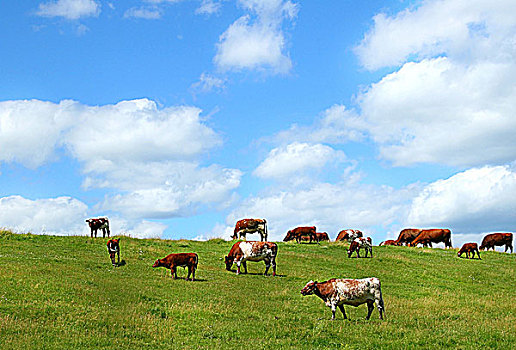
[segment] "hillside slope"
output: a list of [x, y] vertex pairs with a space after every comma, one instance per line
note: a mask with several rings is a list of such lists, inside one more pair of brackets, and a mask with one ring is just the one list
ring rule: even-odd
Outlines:
[[[374, 247], [374, 259], [347, 259], [346, 246], [340, 243], [309, 244], [279, 243], [278, 266], [279, 277], [263, 277], [264, 264], [249, 262], [249, 275], [225, 271], [222, 259], [233, 243], [220, 240], [201, 242], [189, 241], [143, 240], [121, 237], [122, 266], [112, 268], [106, 249], [106, 239], [75, 236], [63, 237], [10, 234], [0, 233], [0, 349], [55, 349], [222, 348], [350, 348], [355, 349], [380, 348], [513, 348], [516, 343], [516, 254], [482, 252], [482, 260], [458, 259], [454, 250], [395, 247]], [[365, 320], [367, 306], [345, 307], [350, 320], [345, 322], [339, 312], [336, 321], [330, 321], [331, 311], [315, 296], [302, 297], [299, 290], [311, 279], [321, 281], [334, 277], [362, 278], [370, 276], [380, 277], [388, 319], [380, 322], [376, 308], [369, 322]], [[154, 260], [173, 252], [197, 252], [199, 256], [198, 281], [172, 280], [169, 270], [151, 268]], [[186, 270], [178, 269], [179, 276], [184, 278]]]

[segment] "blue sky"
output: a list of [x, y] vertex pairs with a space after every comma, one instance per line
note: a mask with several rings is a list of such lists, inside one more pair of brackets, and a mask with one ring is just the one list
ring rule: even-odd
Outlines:
[[1, 3], [0, 15], [0, 226], [23, 232], [58, 234], [87, 234], [87, 217], [109, 216], [113, 232], [138, 237], [193, 238], [228, 237], [236, 220], [245, 217], [267, 218], [272, 239], [279, 241], [292, 226], [314, 225], [334, 238], [342, 228], [359, 228], [378, 242], [396, 236], [402, 227], [448, 227], [454, 232], [454, 246], [466, 241], [479, 241], [485, 232], [511, 231], [516, 223], [516, 143], [513, 136], [516, 129], [516, 4], [512, 1], [434, 1], [154, 0], [114, 1], [92, 0], [44, 0]]

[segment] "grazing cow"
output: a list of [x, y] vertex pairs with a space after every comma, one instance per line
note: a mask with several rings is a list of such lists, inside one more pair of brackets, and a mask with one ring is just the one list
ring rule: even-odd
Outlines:
[[116, 266], [115, 261], [115, 253], [118, 257], [118, 265], [120, 262], [120, 249], [119, 242], [120, 238], [116, 239], [112, 239], [107, 242], [107, 247], [113, 266]]
[[481, 250], [492, 248], [494, 251], [496, 246], [501, 246], [505, 245], [505, 251], [506, 253], [509, 247], [513, 253], [513, 247], [512, 243], [513, 239], [513, 233], [492, 233], [494, 234], [489, 234], [484, 237], [481, 244], [480, 249]]
[[382, 296], [380, 280], [374, 277], [362, 279], [333, 279], [323, 282], [319, 282], [309, 281], [301, 291], [301, 294], [305, 296], [314, 294], [323, 300], [327, 306], [331, 308], [332, 314], [332, 320], [335, 320], [335, 314], [337, 306], [346, 320], [347, 318], [343, 305], [351, 305], [356, 307], [367, 302], [368, 310], [366, 320], [369, 319], [374, 308], [374, 303], [376, 303], [380, 317], [383, 321], [383, 314], [385, 310], [384, 304]]
[[236, 222], [233, 236], [230, 238], [236, 239], [238, 237], [246, 239], [246, 233], [253, 233], [258, 232], [261, 237], [261, 241], [267, 241], [268, 232], [267, 227], [267, 223], [265, 219], [243, 219]]
[[339, 232], [337, 236], [336, 241], [346, 241], [346, 240], [350, 243], [357, 238], [362, 237], [363, 237], [363, 233], [359, 230], [351, 229], [347, 229]]
[[404, 229], [401, 231], [397, 240], [398, 245], [402, 246], [403, 245], [408, 245], [418, 236], [421, 231], [421, 229], [417, 229], [407, 228], [409, 229]]
[[84, 220], [88, 223], [91, 233], [91, 237], [92, 239], [94, 234], [96, 239], [97, 235], [97, 231], [102, 229], [103, 234], [103, 238], [105, 238], [107, 232], [107, 236], [109, 239], [110, 235], [109, 222], [107, 218], [93, 218], [91, 219]]
[[288, 231], [286, 236], [283, 241], [287, 242], [296, 239], [297, 243], [300, 243], [301, 237], [304, 236], [309, 236], [310, 238], [309, 243], [313, 242], [312, 241], [312, 240], [316, 240], [316, 229], [315, 225], [310, 227], [298, 227], [292, 230]]
[[247, 268], [246, 261], [264, 261], [266, 266], [264, 274], [266, 276], [271, 264], [273, 268], [273, 276], [276, 276], [276, 264], [275, 260], [277, 255], [278, 248], [276, 243], [270, 242], [244, 241], [239, 241], [233, 245], [229, 253], [225, 258], [226, 269], [230, 271], [234, 262], [237, 266], [237, 270], [236, 275], [240, 274], [240, 266], [244, 266], [245, 273], [247, 273]]
[[348, 251], [348, 258], [350, 258], [352, 254], [352, 253], [356, 251], [358, 259], [359, 258], [360, 258], [359, 252], [361, 248], [365, 248], [366, 253], [365, 255], [366, 259], [369, 251], [372, 259], [373, 256], [372, 249], [372, 241], [370, 237], [359, 237], [354, 240], [351, 244]]
[[409, 245], [414, 247], [418, 244], [422, 244], [425, 247], [429, 246], [432, 247], [432, 243], [438, 243], [442, 242], [445, 244], [445, 248], [452, 248], [451, 239], [451, 231], [448, 229], [423, 229], [419, 234]]
[[[330, 241], [328, 234], [325, 232], [316, 232], [315, 237], [315, 241], [317, 242], [326, 241]], [[302, 235], [301, 238], [302, 241], [308, 241], [310, 237], [309, 235]]]
[[176, 267], [188, 267], [188, 274], [185, 280], [189, 281], [190, 275], [192, 275], [192, 282], [195, 278], [195, 270], [197, 269], [198, 261], [198, 255], [195, 253], [176, 253], [174, 254], [170, 254], [162, 259], [157, 259], [153, 265], [152, 268], [160, 267], [164, 267], [170, 269], [174, 279], [177, 279], [177, 274]]
[[481, 259], [479, 252], [477, 243], [465, 243], [461, 248], [458, 253], [458, 257], [462, 257], [460, 256], [464, 253], [466, 253], [466, 256], [469, 260], [469, 255], [470, 251], [472, 253], [472, 257], [470, 258], [474, 258], [475, 254], [475, 251], [477, 254], [479, 259]]
[[397, 240], [387, 240], [382, 242], [378, 245], [381, 246], [386, 246], [390, 245], [393, 246], [397, 246], [399, 245]]

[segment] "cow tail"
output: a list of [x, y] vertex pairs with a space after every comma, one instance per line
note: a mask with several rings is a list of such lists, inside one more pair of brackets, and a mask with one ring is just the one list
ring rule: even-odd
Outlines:
[[268, 227], [266, 219], [264, 219], [264, 223], [265, 229], [264, 227], [265, 235], [265, 241], [269, 240], [268, 239], [268, 230], [267, 225]]
[[387, 318], [386, 317], [386, 312], [384, 304], [384, 302], [381, 289], [381, 283], [379, 279], [378, 282], [378, 296], [379, 300], [378, 301], [378, 305], [376, 306], [380, 306], [383, 312], [383, 317]]
[[195, 256], [194, 268], [197, 269], [198, 261], [198, 256], [196, 253]]

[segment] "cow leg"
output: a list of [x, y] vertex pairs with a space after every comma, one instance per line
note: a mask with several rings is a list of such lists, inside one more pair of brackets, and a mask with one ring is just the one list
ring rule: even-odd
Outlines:
[[335, 320], [335, 317], [336, 307], [333, 303], [331, 306], [332, 316], [331, 320], [333, 320], [331, 321]]
[[172, 266], [171, 269], [171, 274], [175, 280], [176, 278], [177, 280], [177, 270], [176, 266]]
[[267, 259], [264, 259], [264, 260], [266, 267], [264, 274], [266, 277], [271, 264], [271, 261]]
[[190, 278], [190, 276], [192, 272], [192, 266], [188, 266], [188, 274], [186, 280], [187, 282]]
[[367, 301], [368, 313], [366, 319], [367, 320], [369, 320], [370, 317], [372, 312], [374, 309], [374, 302], [373, 300], [369, 300]]
[[373, 257], [373, 252], [372, 247], [368, 249], [370, 249], [370, 253], [372, 259]]
[[117, 251], [118, 265], [120, 262], [120, 250], [117, 250]]
[[357, 258], [360, 258], [359, 252], [360, 250], [360, 248], [357, 248], [356, 253], [357, 251]]
[[248, 273], [247, 269], [247, 265], [246, 261], [243, 261], [242, 264], [244, 268], [246, 275]]
[[241, 261], [237, 261], [236, 265], [237, 263], [237, 274], [236, 272], [237, 275], [240, 274], [240, 269]]
[[340, 305], [338, 306], [343, 315], [344, 319], [348, 319], [344, 309], [343, 305]]

